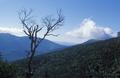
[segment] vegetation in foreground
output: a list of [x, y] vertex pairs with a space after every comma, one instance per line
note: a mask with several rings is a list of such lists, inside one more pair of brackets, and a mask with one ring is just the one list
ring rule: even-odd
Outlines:
[[12, 64], [9, 64], [1, 60], [0, 61], [0, 78], [17, 78], [17, 74], [16, 71], [17, 73], [16, 66]]

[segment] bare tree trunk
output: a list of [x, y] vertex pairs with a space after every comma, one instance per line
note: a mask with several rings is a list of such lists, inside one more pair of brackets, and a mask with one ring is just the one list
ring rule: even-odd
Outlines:
[[31, 41], [31, 52], [30, 50], [31, 54], [28, 60], [28, 74], [27, 72], [28, 76], [27, 78], [32, 78], [33, 74], [32, 65], [33, 58], [35, 54], [36, 50], [36, 46], [35, 48], [36, 42], [36, 38], [34, 42], [33, 38]]

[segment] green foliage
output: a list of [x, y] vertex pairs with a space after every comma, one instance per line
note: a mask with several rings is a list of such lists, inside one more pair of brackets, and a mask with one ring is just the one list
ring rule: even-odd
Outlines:
[[[96, 43], [80, 45], [77, 45], [61, 51], [57, 52], [49, 53], [44, 55], [36, 56], [33, 63], [33, 67], [36, 68], [36, 72], [33, 74], [35, 74], [34, 78], [46, 78], [46, 71], [47, 73], [47, 78], [120, 78], [120, 38], [113, 38], [108, 40], [96, 42]], [[21, 67], [21, 72], [24, 71], [25, 67], [25, 60], [21, 60], [21, 61], [14, 62], [20, 67]]]
[[16, 67], [14, 65], [5, 63], [6, 62], [0, 61], [0, 78], [17, 78], [16, 75]]

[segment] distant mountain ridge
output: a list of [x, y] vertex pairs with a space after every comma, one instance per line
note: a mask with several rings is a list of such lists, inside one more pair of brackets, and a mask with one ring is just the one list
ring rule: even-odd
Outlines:
[[[28, 51], [30, 48], [30, 44], [29, 46], [30, 42], [30, 41], [28, 37], [26, 36], [22, 37], [18, 37], [7, 33], [0, 33], [0, 52], [2, 53], [3, 57], [4, 58], [9, 61], [9, 60], [13, 60], [20, 59], [26, 57], [27, 53], [26, 55], [27, 52], [24, 51]], [[36, 55], [46, 53], [48, 52], [57, 50], [65, 48], [65, 46], [63, 45], [58, 44], [51, 41], [45, 39], [44, 41], [43, 39], [43, 41], [38, 47]]]

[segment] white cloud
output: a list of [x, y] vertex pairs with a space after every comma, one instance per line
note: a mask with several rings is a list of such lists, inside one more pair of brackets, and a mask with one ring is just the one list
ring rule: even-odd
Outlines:
[[96, 24], [93, 20], [89, 19], [84, 19], [80, 25], [80, 27], [71, 31], [67, 32], [65, 35], [70, 37], [82, 39], [105, 39], [109, 37], [112, 37], [113, 36], [113, 32], [112, 32], [111, 28], [107, 27], [101, 27], [97, 25]]
[[92, 20], [88, 18], [87, 18], [83, 20], [78, 28], [77, 28], [65, 33], [65, 34], [60, 36], [58, 40], [57, 38], [58, 41], [60, 39], [61, 40], [65, 42], [80, 43], [82, 43], [90, 39], [100, 39], [98, 40], [102, 39], [106, 39], [111, 37], [115, 37], [116, 35], [116, 33], [113, 33], [112, 29], [108, 27], [103, 27], [98, 25]]
[[0, 33], [7, 33], [18, 36], [23, 36], [24, 34], [21, 28], [17, 28], [13, 27], [15, 28], [11, 27], [0, 27]]

